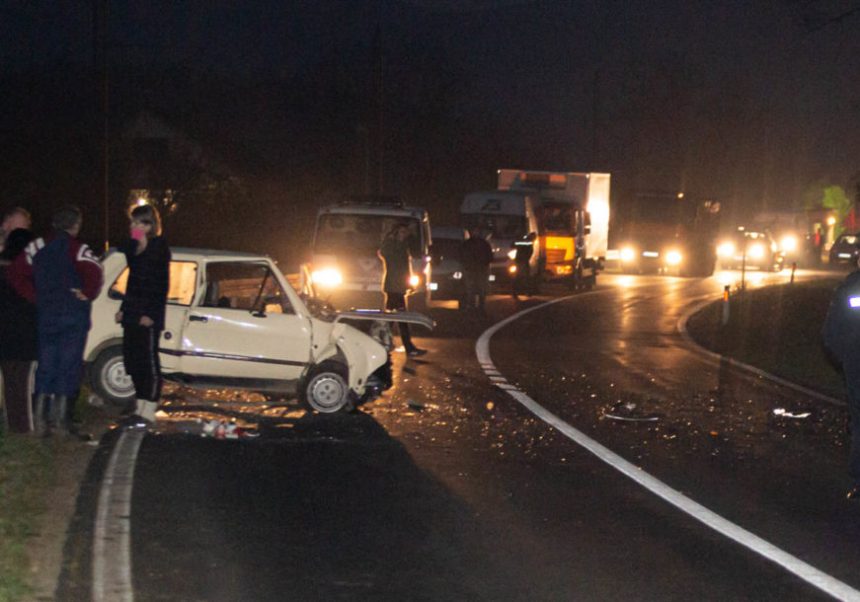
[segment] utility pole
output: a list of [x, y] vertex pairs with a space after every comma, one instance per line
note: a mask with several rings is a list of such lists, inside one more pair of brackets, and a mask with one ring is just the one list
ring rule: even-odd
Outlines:
[[374, 106], [376, 113], [376, 157], [377, 177], [375, 194], [380, 195], [384, 194], [384, 118], [384, 66], [381, 27], [377, 24], [373, 44], [373, 90]]
[[93, 52], [93, 59], [94, 71], [97, 75], [97, 86], [100, 96], [101, 104], [102, 130], [102, 187], [104, 242], [105, 251], [109, 249], [110, 223], [109, 180], [109, 90], [108, 43], [109, 0], [93, 0]]

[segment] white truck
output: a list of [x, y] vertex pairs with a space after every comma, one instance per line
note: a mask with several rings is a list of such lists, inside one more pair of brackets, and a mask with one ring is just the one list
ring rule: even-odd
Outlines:
[[498, 190], [467, 195], [461, 207], [461, 215], [465, 225], [477, 225], [489, 233], [494, 252], [494, 272], [497, 277], [510, 274], [503, 266], [505, 259], [513, 260], [512, 242], [531, 232], [537, 233], [533, 258], [535, 274], [542, 280], [565, 280], [574, 288], [593, 286], [605, 261], [608, 241], [610, 174], [499, 169], [498, 174]]
[[340, 309], [353, 308], [383, 308], [382, 282], [383, 265], [377, 254], [383, 239], [396, 224], [403, 223], [409, 228], [411, 255], [411, 290], [409, 308], [420, 312], [429, 305], [430, 297], [429, 287], [431, 267], [430, 255], [431, 233], [428, 212], [422, 208], [405, 206], [401, 201], [388, 197], [369, 197], [324, 207], [318, 211], [309, 263], [302, 266], [301, 273], [310, 278], [309, 287], [318, 296]]

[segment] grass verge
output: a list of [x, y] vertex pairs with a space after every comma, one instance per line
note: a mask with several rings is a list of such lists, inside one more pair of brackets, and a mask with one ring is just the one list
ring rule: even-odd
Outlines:
[[708, 305], [690, 318], [687, 325], [689, 333], [697, 343], [713, 351], [733, 358], [807, 387], [837, 398], [844, 398], [844, 388], [841, 375], [827, 359], [821, 343], [821, 330], [831, 297], [840, 280], [827, 279], [746, 290], [731, 297], [728, 325], [721, 326], [722, 301]]
[[9, 434], [0, 436], [0, 601], [6, 602], [20, 599], [32, 591], [28, 583], [29, 563], [25, 542], [37, 532], [39, 519], [46, 507], [45, 499], [56, 479], [55, 458], [52, 446], [41, 440], [27, 436]]

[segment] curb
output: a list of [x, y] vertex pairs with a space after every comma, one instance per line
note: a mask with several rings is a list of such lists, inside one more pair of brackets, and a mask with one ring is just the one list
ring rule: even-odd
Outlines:
[[692, 350], [715, 362], [724, 363], [794, 390], [829, 404], [840, 407], [846, 407], [848, 403], [844, 401], [787, 380], [758, 368], [727, 356], [719, 354], [708, 349], [697, 343], [690, 334], [687, 328], [687, 323], [690, 317], [708, 305], [720, 299], [719, 295], [713, 296], [709, 295], [706, 300], [696, 303], [679, 318], [676, 327], [682, 337]]

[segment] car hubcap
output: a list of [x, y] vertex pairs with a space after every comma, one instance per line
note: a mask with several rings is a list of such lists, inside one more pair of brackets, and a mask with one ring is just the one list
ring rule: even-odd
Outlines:
[[314, 382], [312, 386], [311, 395], [314, 405], [321, 409], [338, 409], [342, 404], [345, 394], [343, 382], [336, 376], [332, 375], [320, 375]]
[[119, 397], [127, 397], [133, 389], [133, 383], [130, 377], [125, 370], [123, 362], [118, 358], [117, 360], [109, 363], [105, 368], [105, 377], [103, 381], [110, 392]]

